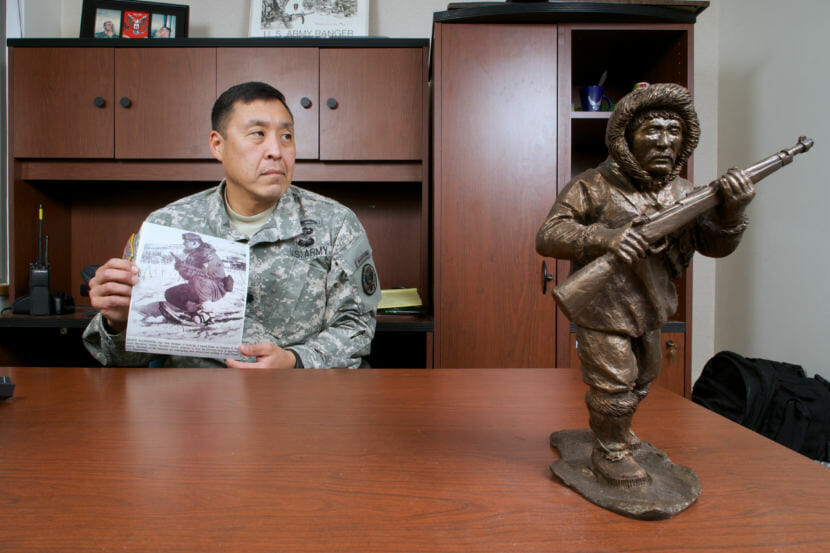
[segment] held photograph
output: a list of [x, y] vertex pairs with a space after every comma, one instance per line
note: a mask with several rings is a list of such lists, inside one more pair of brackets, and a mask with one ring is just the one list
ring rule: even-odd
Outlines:
[[242, 359], [238, 349], [242, 342], [248, 278], [248, 250], [247, 245], [207, 235], [146, 222], [142, 227], [135, 259], [139, 269], [139, 280], [132, 292], [126, 339], [126, 350], [140, 352], [199, 357]]
[[84, 0], [81, 21], [80, 38], [110, 39], [187, 38], [188, 32], [189, 6], [152, 2], [112, 0]]

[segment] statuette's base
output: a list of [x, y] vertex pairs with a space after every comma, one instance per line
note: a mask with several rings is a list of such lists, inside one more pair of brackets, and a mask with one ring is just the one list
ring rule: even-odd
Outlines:
[[593, 471], [591, 460], [593, 445], [593, 432], [589, 429], [577, 430], [566, 430], [555, 432], [550, 437], [551, 446], [557, 449], [561, 458], [550, 465], [554, 475], [566, 485], [594, 504], [622, 515], [641, 520], [658, 520], [670, 518], [692, 505], [700, 494], [700, 486], [695, 472], [690, 468], [673, 464], [666, 454], [644, 440], [634, 451], [634, 458], [647, 472], [650, 478], [648, 483], [632, 488], [613, 486]]

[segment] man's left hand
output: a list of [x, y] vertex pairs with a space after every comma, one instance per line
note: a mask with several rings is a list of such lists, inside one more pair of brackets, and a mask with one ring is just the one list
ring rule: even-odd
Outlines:
[[726, 227], [738, 225], [743, 219], [743, 214], [746, 207], [755, 195], [755, 188], [753, 184], [743, 171], [733, 168], [727, 171], [726, 175], [720, 178], [720, 191], [723, 201], [718, 211], [720, 215], [722, 225]]
[[281, 348], [272, 343], [265, 343], [249, 345], [245, 344], [240, 346], [240, 353], [248, 357], [255, 357], [257, 361], [253, 362], [240, 361], [229, 359], [225, 360], [227, 367], [240, 369], [251, 368], [294, 368], [296, 363], [296, 359], [293, 353], [287, 350]]

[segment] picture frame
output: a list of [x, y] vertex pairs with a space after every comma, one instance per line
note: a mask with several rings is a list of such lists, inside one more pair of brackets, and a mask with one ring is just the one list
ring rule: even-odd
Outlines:
[[80, 38], [112, 39], [187, 38], [189, 23], [189, 6], [185, 5], [133, 0], [84, 0], [81, 19]]
[[369, 0], [250, 0], [250, 14], [249, 37], [313, 38], [336, 38], [368, 36], [369, 10]]

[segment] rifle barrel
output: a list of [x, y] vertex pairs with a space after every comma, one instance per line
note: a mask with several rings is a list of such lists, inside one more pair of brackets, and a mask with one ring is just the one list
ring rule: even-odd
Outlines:
[[813, 140], [802, 135], [793, 147], [781, 151], [768, 157], [745, 169], [744, 172], [754, 184], [782, 167], [791, 163], [795, 155], [808, 151], [814, 144]]
[[[720, 201], [718, 178], [706, 187], [699, 188], [677, 204], [656, 215], [639, 229], [646, 240], [651, 243], [693, 220], [699, 215], [716, 206]], [[813, 144], [813, 140], [802, 135], [793, 147], [782, 150], [752, 165], [743, 170], [744, 174], [755, 184], [792, 161], [795, 155], [809, 150]]]

